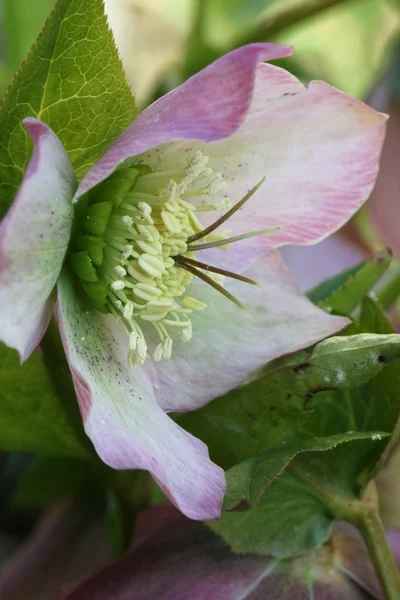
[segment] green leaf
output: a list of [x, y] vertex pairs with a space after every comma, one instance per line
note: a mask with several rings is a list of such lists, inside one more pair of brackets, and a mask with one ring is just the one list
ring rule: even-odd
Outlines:
[[54, 6], [56, 0], [36, 0], [33, 2], [30, 0], [2, 0], [1, 4], [3, 12], [4, 51], [7, 64], [14, 73], [17, 70], [32, 44], [42, 28], [46, 18]]
[[[84, 434], [76, 429], [76, 421], [72, 419], [71, 408], [66, 402], [56, 395], [49, 373], [45, 366], [43, 357], [38, 351], [33, 353], [29, 360], [21, 366], [16, 352], [0, 344], [1, 383], [0, 396], [0, 450], [33, 453], [45, 456], [66, 456], [82, 458], [91, 458], [90, 445], [86, 446], [82, 439]], [[68, 401], [75, 403], [75, 399], [72, 395]]]
[[45, 457], [37, 460], [24, 474], [18, 484], [13, 496], [13, 503], [20, 506], [36, 506], [48, 504], [66, 496], [82, 495], [95, 490], [99, 493], [101, 489], [100, 483], [95, 474], [93, 469], [89, 463], [78, 459], [68, 458]]
[[[361, 386], [382, 370], [386, 363], [400, 357], [400, 335], [388, 335], [360, 334], [346, 337], [334, 337], [319, 343], [311, 353], [304, 351], [272, 362], [263, 370], [261, 378], [231, 392], [224, 397], [216, 400], [200, 410], [181, 417], [179, 423], [207, 444], [213, 459], [222, 466], [228, 468], [249, 457], [264, 453], [268, 449], [275, 448], [295, 440], [304, 441], [311, 420], [322, 397], [319, 393], [312, 401], [314, 395], [323, 390], [348, 390]], [[348, 402], [344, 394], [335, 401], [336, 412], [348, 414]], [[392, 431], [385, 420], [386, 426], [375, 425], [372, 430]], [[342, 433], [356, 428], [348, 427], [331, 433]], [[318, 419], [329, 419], [319, 413]], [[322, 436], [313, 429], [313, 436]]]
[[390, 266], [392, 259], [392, 254], [388, 249], [375, 256], [361, 262], [357, 265], [323, 282], [308, 292], [308, 296], [312, 302], [336, 314], [347, 315], [351, 313], [358, 305], [366, 294], [372, 289], [381, 278]]
[[[391, 361], [385, 353], [381, 354], [379, 348], [371, 349], [375, 356], [375, 361], [387, 366], [367, 382], [356, 389], [337, 392], [333, 394], [329, 392], [321, 393], [310, 401], [309, 407], [312, 412], [311, 416], [304, 428], [305, 433], [310, 436], [317, 435], [334, 435], [344, 431], [368, 431], [379, 430], [392, 432], [399, 417], [400, 407], [400, 373], [398, 364], [386, 364]], [[393, 338], [393, 327], [380, 307], [371, 297], [367, 297], [362, 301], [360, 316], [352, 329], [362, 333], [368, 331], [375, 331]]]
[[381, 440], [389, 436], [389, 434], [380, 432], [360, 433], [349, 432], [332, 436], [306, 439], [302, 442], [287, 444], [279, 448], [272, 449], [265, 454], [249, 458], [228, 470], [227, 477], [228, 489], [224, 499], [224, 509], [228, 511], [235, 509], [249, 507], [258, 502], [266, 490], [291, 462], [298, 455], [305, 452], [322, 452], [333, 449], [342, 444], [365, 439]]
[[21, 123], [22, 119], [29, 116], [43, 120], [57, 133], [67, 150], [78, 177], [82, 177], [99, 158], [110, 144], [132, 121], [136, 115], [132, 94], [126, 81], [113, 39], [104, 15], [103, 0], [59, 0], [27, 58], [11, 84], [0, 110], [0, 163], [2, 171], [0, 186], [0, 218], [5, 214], [17, 191], [31, 152], [31, 143]]
[[109, 490], [107, 497], [107, 518], [106, 520], [110, 543], [111, 547], [112, 547], [115, 558], [120, 558], [126, 549], [125, 511], [123, 506], [115, 494], [113, 490]]
[[[224, 512], [218, 521], [210, 522], [209, 526], [225, 540], [235, 552], [272, 555], [281, 558], [287, 558], [298, 555], [321, 545], [328, 537], [335, 516], [331, 506], [333, 497], [336, 502], [349, 502], [355, 498], [360, 487], [357, 481], [358, 472], [368, 467], [376, 459], [376, 453], [382, 453], [386, 441], [378, 434], [361, 434], [326, 443], [326, 451], [317, 451], [299, 455], [291, 464], [266, 490], [258, 502], [248, 510], [241, 512]], [[236, 481], [235, 502], [237, 502], [239, 494], [238, 486]], [[328, 451], [329, 445], [337, 443]], [[322, 442], [316, 441], [317, 448]], [[232, 476], [228, 474], [228, 484]]]
[[[338, 391], [320, 392], [308, 401], [309, 418], [299, 425], [299, 429], [285, 445], [275, 445], [258, 456], [253, 456], [231, 468], [227, 473], [228, 491], [225, 498], [225, 509], [229, 511], [250, 508], [244, 513], [223, 513], [221, 519], [209, 525], [216, 531], [238, 552], [255, 552], [287, 557], [307, 550], [323, 542], [329, 534], [331, 522], [335, 518], [341, 518], [349, 506], [358, 502], [366, 485], [375, 474], [384, 457], [388, 442], [399, 417], [400, 407], [400, 373], [397, 364], [387, 364], [399, 357], [396, 336], [390, 334], [393, 330], [385, 314], [375, 301], [367, 296], [362, 303], [360, 315], [353, 328], [358, 331], [378, 331], [378, 335], [362, 333], [344, 338], [333, 338], [316, 346], [311, 357], [328, 357], [329, 371], [323, 371], [328, 378], [334, 377], [343, 383], [349, 374], [359, 371], [348, 388], [337, 386]], [[366, 361], [373, 365], [386, 365], [384, 369], [375, 370], [375, 376], [364, 382], [362, 373]], [[317, 363], [313, 359], [311, 368], [324, 369], [323, 362]], [[333, 348], [345, 341], [341, 351], [335, 354]], [[386, 340], [395, 344], [391, 347], [377, 342]], [[358, 347], [360, 354], [354, 354], [354, 346]]]

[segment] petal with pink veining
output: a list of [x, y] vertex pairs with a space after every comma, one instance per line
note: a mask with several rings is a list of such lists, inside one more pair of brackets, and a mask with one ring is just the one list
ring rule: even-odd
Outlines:
[[158, 145], [178, 139], [194, 139], [208, 142], [229, 136], [239, 127], [246, 115], [253, 95], [256, 67], [259, 62], [281, 58], [291, 55], [293, 51], [289, 46], [273, 44], [250, 44], [229, 53], [219, 59], [173, 91], [161, 98], [141, 114], [134, 122], [112, 145], [81, 182], [77, 193], [78, 197], [103, 180], [123, 161]]
[[74, 282], [67, 272], [62, 272], [58, 288], [58, 318], [64, 346], [72, 373], [86, 431], [102, 460], [112, 467], [118, 469], [144, 469], [149, 471], [168, 496], [182, 512], [191, 518], [201, 520], [218, 518], [226, 485], [223, 470], [211, 462], [205, 445], [182, 429], [162, 411], [156, 400], [146, 366], [130, 369], [127, 364], [128, 340], [125, 332], [113, 316], [89, 311], [81, 307]]
[[60, 272], [69, 243], [73, 216], [73, 208], [71, 203], [77, 184], [73, 169], [65, 150], [56, 135], [43, 123], [34, 119], [25, 119], [24, 124], [35, 144], [34, 152], [17, 195], [8, 213], [0, 225], [0, 339], [8, 345], [18, 350], [23, 362], [39, 343], [46, 329], [52, 313], [53, 305], [50, 296]]
[[[385, 132], [385, 116], [326, 84], [315, 80], [305, 87], [292, 75], [277, 67], [261, 63], [257, 68], [254, 96], [246, 118], [236, 133], [225, 139], [209, 143], [177, 141], [143, 153], [142, 160], [155, 170], [175, 168], [185, 164], [187, 156], [198, 150], [210, 157], [209, 166], [223, 175], [228, 187], [207, 201], [218, 202], [225, 194], [235, 203], [265, 176], [265, 181], [253, 197], [226, 223], [233, 235], [263, 228], [279, 227], [279, 231], [239, 243], [226, 252], [208, 251], [205, 256], [233, 270], [243, 268], [269, 248], [289, 244], [310, 244], [321, 240], [338, 229], [356, 212], [371, 193], [378, 171], [380, 154]], [[201, 213], [201, 220], [207, 225], [216, 218], [213, 213]]]
[[282, 248], [280, 252], [289, 268], [296, 282], [302, 290], [308, 290], [330, 277], [332, 277], [360, 262], [368, 256], [367, 251], [354, 239], [344, 236], [340, 232], [329, 237], [314, 246], [287, 246]]
[[296, 560], [281, 562], [271, 558], [251, 555], [236, 555], [218, 538], [202, 524], [189, 521], [168, 506], [158, 505], [141, 514], [138, 520], [139, 537], [133, 549], [118, 562], [100, 571], [79, 584], [69, 593], [65, 590], [64, 600], [157, 600], [311, 600], [367, 600], [364, 592], [335, 568], [334, 557], [326, 547]]
[[153, 508], [140, 516], [138, 524], [139, 529], [158, 527], [145, 540], [137, 543], [135, 548], [119, 562], [103, 570], [76, 587], [75, 591], [63, 597], [67, 600], [110, 600], [115, 597], [121, 600], [203, 600], [241, 600], [247, 598], [275, 565], [275, 560], [265, 557], [241, 556], [232, 554], [225, 544], [203, 525], [189, 521], [182, 516], [161, 505]]
[[195, 284], [186, 293], [207, 303], [207, 308], [200, 313], [192, 314], [193, 336], [189, 343], [175, 341], [172, 352], [172, 360], [158, 362], [155, 372], [155, 391], [158, 400], [165, 410], [175, 411], [192, 410], [204, 405], [240, 384], [259, 368], [274, 358], [297, 351], [333, 334], [347, 325], [349, 321], [344, 318], [331, 316], [314, 305], [298, 290], [285, 264], [276, 251], [271, 251], [244, 274], [259, 282], [260, 286], [253, 286], [237, 281], [232, 282], [226, 281], [225, 287], [244, 303], [248, 310], [244, 311], [207, 285]]

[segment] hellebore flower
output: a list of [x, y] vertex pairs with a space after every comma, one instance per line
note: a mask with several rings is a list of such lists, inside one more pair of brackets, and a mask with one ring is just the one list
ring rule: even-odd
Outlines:
[[[250, 555], [236, 555], [214, 534], [202, 524], [188, 520], [169, 505], [158, 505], [142, 514], [138, 520], [136, 542], [131, 551], [118, 562], [106, 567], [77, 585], [64, 587], [63, 600], [110, 600], [116, 598], [120, 600], [156, 598], [160, 600], [279, 600], [305, 600], [311, 598], [315, 600], [364, 600], [384, 597], [363, 541], [356, 530], [346, 524], [338, 524], [329, 543], [313, 552], [292, 560], [280, 560], [273, 557]], [[400, 543], [393, 531], [388, 536], [393, 549]]]
[[[288, 72], [260, 61], [291, 55], [290, 47], [256, 43], [231, 52], [152, 105], [118, 138], [77, 186], [71, 164], [58, 138], [45, 124], [31, 118], [23, 121], [36, 146], [18, 194], [0, 229], [0, 337], [25, 360], [42, 339], [53, 309], [52, 289], [58, 279], [57, 317], [86, 431], [101, 458], [113, 468], [148, 470], [179, 509], [194, 520], [218, 517], [225, 486], [223, 471], [211, 462], [205, 445], [180, 428], [165, 412], [195, 410], [240, 384], [269, 360], [309, 345], [343, 328], [348, 320], [324, 314], [299, 293], [275, 248], [286, 243], [307, 244], [320, 240], [339, 228], [368, 197], [377, 174], [385, 117], [323, 83], [315, 81], [306, 88]], [[229, 216], [229, 231], [214, 228]], [[271, 231], [268, 235], [252, 235], [260, 226]]]

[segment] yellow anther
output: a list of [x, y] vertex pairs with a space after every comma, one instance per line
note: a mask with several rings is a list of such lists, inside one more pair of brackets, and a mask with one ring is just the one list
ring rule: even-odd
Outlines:
[[207, 308], [207, 304], [197, 299], [192, 297], [184, 296], [182, 300], [184, 306], [187, 308], [194, 310], [203, 310]]
[[146, 202], [142, 201], [138, 203], [138, 208], [146, 215], [150, 215], [152, 212], [152, 207]]
[[115, 267], [115, 269], [116, 273], [121, 277], [125, 277], [127, 273], [125, 269], [121, 266], [119, 265]]
[[189, 219], [196, 233], [202, 231], [203, 229], [203, 227], [201, 223], [197, 217], [193, 212], [189, 212]]
[[140, 318], [146, 321], [160, 321], [164, 319], [168, 313], [169, 312], [148, 312], [144, 310], [140, 314]]
[[161, 213], [161, 217], [162, 221], [167, 229], [172, 233], [178, 233], [181, 231], [181, 227], [177, 218], [171, 213], [164, 210], [162, 210]]
[[152, 241], [156, 240], [160, 238], [160, 235], [157, 229], [154, 225], [148, 225], [138, 224], [137, 227], [139, 233], [145, 241]]
[[126, 303], [123, 310], [123, 314], [124, 318], [128, 320], [132, 318], [133, 312], [134, 307], [132, 302], [127, 302], [129, 303]]
[[[193, 244], [202, 238], [204, 245], [226, 240], [229, 234], [225, 231], [215, 231], [228, 217], [224, 215], [218, 217], [213, 225], [205, 229], [196, 214], [203, 211], [224, 210], [232, 211], [230, 201], [226, 198], [216, 201], [216, 196], [209, 202], [199, 201], [200, 197], [217, 193], [225, 184], [222, 177], [208, 166], [209, 158], [198, 151], [189, 158], [187, 167], [139, 176], [134, 187], [112, 211], [104, 237], [105, 244], [104, 259], [98, 272], [110, 282], [107, 294], [107, 309], [120, 319], [129, 335], [129, 347], [128, 362], [131, 367], [144, 364], [148, 350], [144, 332], [152, 326], [159, 338], [150, 349], [156, 362], [171, 358], [173, 343], [171, 333], [184, 342], [188, 342], [192, 336], [191, 313], [207, 309], [207, 303], [185, 294], [195, 275], [201, 278], [202, 274], [222, 286], [224, 275], [210, 271], [205, 263], [200, 263], [195, 255], [198, 250]], [[187, 268], [193, 263], [197, 265], [194, 269]], [[192, 202], [193, 197], [197, 199], [197, 205]]]
[[138, 262], [140, 267], [148, 274], [153, 277], [158, 277], [165, 273], [165, 268], [163, 262], [158, 258], [149, 254], [144, 253], [139, 259]]
[[160, 342], [156, 347], [153, 354], [153, 357], [156, 362], [160, 362], [162, 360], [164, 351], [164, 347], [163, 343]]
[[127, 268], [128, 274], [139, 282], [144, 283], [149, 283], [149, 285], [152, 281], [152, 277], [140, 269], [133, 265], [129, 265]]
[[160, 242], [158, 241], [152, 241], [152, 242], [140, 240], [136, 242], [137, 246], [144, 252], [151, 255], [158, 256], [162, 251], [162, 246]]
[[136, 295], [139, 291], [147, 294], [152, 297], [150, 298], [148, 299], [153, 299], [161, 295], [162, 295], [162, 291], [157, 287], [155, 285], [144, 283], [139, 283], [135, 286], [134, 291]]
[[132, 217], [128, 216], [123, 216], [122, 219], [123, 224], [129, 227], [131, 227], [133, 225], [133, 221]]
[[184, 342], [188, 342], [191, 340], [192, 336], [192, 325], [190, 322], [189, 326], [184, 329], [180, 332], [180, 336], [181, 338]]

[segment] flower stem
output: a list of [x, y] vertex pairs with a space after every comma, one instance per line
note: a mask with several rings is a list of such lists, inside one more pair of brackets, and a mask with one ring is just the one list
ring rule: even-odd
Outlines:
[[355, 523], [363, 536], [378, 577], [387, 599], [390, 600], [398, 600], [400, 597], [400, 576], [392, 554], [386, 538], [385, 531], [378, 511], [375, 507], [371, 509], [362, 510], [359, 515], [358, 522]]
[[239, 41], [235, 40], [237, 46], [252, 42], [261, 42], [270, 41], [273, 36], [279, 33], [286, 28], [295, 25], [319, 14], [326, 10], [343, 3], [349, 0], [305, 0], [301, 3], [297, 3], [295, 7], [290, 4], [287, 6], [283, 3], [279, 3], [268, 11], [264, 20], [260, 23], [255, 31], [253, 29], [251, 37], [247, 35]]
[[376, 290], [374, 290], [378, 301], [382, 307], [386, 310], [393, 307], [393, 306], [398, 300], [400, 296], [400, 263], [398, 260], [394, 260], [390, 266], [382, 281], [378, 283]]
[[288, 470], [301, 481], [308, 484], [310, 492], [324, 504], [336, 520], [346, 521], [356, 527], [363, 537], [383, 591], [387, 600], [400, 600], [400, 575], [389, 546], [379, 512], [378, 497], [376, 487], [373, 481], [370, 481], [363, 493], [361, 498], [353, 498], [334, 491], [329, 484], [322, 483], [300, 467], [291, 464]]

